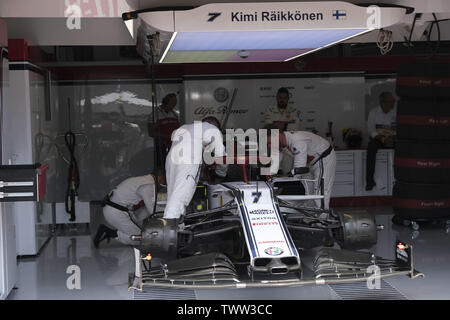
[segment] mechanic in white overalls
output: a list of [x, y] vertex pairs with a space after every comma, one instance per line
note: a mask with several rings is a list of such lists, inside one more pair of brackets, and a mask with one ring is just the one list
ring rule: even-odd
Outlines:
[[[294, 168], [307, 167], [307, 160], [308, 156], [313, 157], [310, 163], [310, 171], [319, 184], [321, 172], [320, 163], [322, 160], [323, 166], [324, 194], [324, 208], [329, 209], [330, 196], [335, 177], [336, 163], [336, 154], [329, 142], [325, 139], [317, 135], [307, 131], [289, 131], [285, 132], [279, 131], [279, 143], [280, 149], [287, 148], [289, 152], [291, 152], [294, 158], [292, 173], [294, 173]], [[279, 161], [275, 162], [271, 168], [271, 173], [277, 173], [278, 171]], [[315, 200], [317, 207], [320, 207], [322, 201], [318, 200]], [[270, 142], [270, 133], [269, 131], [268, 136], [269, 144]], [[320, 184], [315, 187], [318, 188]], [[274, 128], [269, 128], [270, 130]]]
[[[223, 136], [219, 129], [220, 123], [215, 117], [207, 117], [201, 121], [197, 121], [193, 124], [183, 125], [172, 134], [172, 146], [167, 156], [166, 163], [167, 201], [164, 213], [164, 219], [177, 219], [185, 214], [186, 208], [189, 204], [195, 192], [203, 161], [203, 150], [214, 151], [214, 157], [220, 157], [225, 155], [225, 147], [223, 143]], [[215, 168], [215, 173], [218, 177], [222, 178], [226, 176], [227, 170], [226, 164], [218, 164]]]
[[94, 244], [97, 249], [100, 242], [106, 239], [113, 238], [126, 245], [138, 245], [139, 241], [131, 241], [130, 236], [140, 234], [143, 221], [155, 211], [156, 197], [160, 184], [164, 182], [164, 177], [161, 173], [156, 176], [152, 174], [142, 176], [132, 177], [127, 179], [122, 182], [106, 196], [103, 202], [103, 214], [106, 221], [113, 229], [101, 224], [94, 239]]

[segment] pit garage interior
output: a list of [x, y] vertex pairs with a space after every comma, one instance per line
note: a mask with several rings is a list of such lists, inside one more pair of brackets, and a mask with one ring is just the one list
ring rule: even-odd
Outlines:
[[[196, 300], [303, 300], [390, 299], [399, 300], [450, 299], [450, 90], [450, 2], [437, 0], [333, 1], [248, 1], [66, 0], [1, 0], [0, 5], [0, 117], [1, 121], [0, 218], [0, 298], [8, 300]], [[213, 115], [232, 129], [263, 128], [265, 109], [276, 104], [275, 96], [279, 87], [287, 87], [290, 93], [288, 108], [292, 109], [299, 130], [315, 132], [333, 144], [337, 161], [330, 208], [341, 216], [352, 216], [362, 212], [376, 220], [376, 243], [360, 250], [387, 259], [395, 259], [398, 241], [409, 244], [412, 272], [382, 278], [376, 288], [368, 286], [367, 281], [334, 283], [320, 282], [281, 286], [238, 286], [234, 288], [149, 286], [130, 289], [130, 273], [135, 272], [135, 251], [113, 239], [94, 247], [93, 240], [98, 227], [104, 223], [102, 200], [114, 187], [127, 178], [152, 172], [155, 168], [155, 141], [147, 132], [147, 122], [154, 107], [159, 106], [167, 94], [175, 92], [180, 123], [185, 124]], [[365, 190], [366, 161], [369, 138], [367, 123], [369, 111], [378, 106], [380, 92], [393, 92], [397, 110], [397, 137], [393, 147], [377, 151], [373, 189]], [[314, 279], [313, 260], [320, 247], [296, 248], [301, 259], [304, 277]], [[74, 180], [69, 175], [75, 164], [79, 170], [75, 198], [67, 198]], [[164, 211], [165, 195], [163, 191], [158, 196], [157, 208]], [[358, 133], [356, 142], [345, 135], [350, 130]], [[73, 144], [67, 143], [67, 132], [75, 137]]]

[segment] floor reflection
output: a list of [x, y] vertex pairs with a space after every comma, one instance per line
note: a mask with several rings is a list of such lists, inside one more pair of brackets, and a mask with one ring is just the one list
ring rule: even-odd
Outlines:
[[[60, 235], [52, 238], [39, 257], [20, 260], [18, 289], [14, 290], [7, 299], [132, 299], [132, 292], [128, 291], [128, 274], [134, 271], [134, 255], [132, 247], [126, 247], [114, 241], [102, 243], [98, 251], [93, 247], [91, 235]], [[427, 223], [419, 224], [418, 230], [406, 225], [396, 225], [392, 223], [392, 210], [388, 208], [371, 208], [367, 210], [376, 215], [377, 224], [383, 224], [385, 229], [378, 233], [378, 244], [369, 250], [376, 255], [390, 259], [394, 259], [394, 243], [398, 239], [413, 245], [415, 268], [425, 274], [425, 278], [410, 279], [406, 276], [388, 278], [384, 280], [409, 299], [450, 299], [450, 275], [447, 271], [450, 267], [450, 235], [448, 227], [445, 222]], [[306, 287], [238, 290], [196, 290], [197, 299], [256, 299], [260, 300], [271, 299], [339, 299], [329, 286], [304, 286]], [[66, 283], [69, 276], [66, 269], [71, 265], [80, 266], [81, 276], [81, 290], [68, 290]]]

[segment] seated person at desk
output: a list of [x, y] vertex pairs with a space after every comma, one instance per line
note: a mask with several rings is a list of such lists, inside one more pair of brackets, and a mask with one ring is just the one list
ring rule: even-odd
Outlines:
[[378, 149], [383, 148], [392, 148], [393, 146], [395, 135], [396, 107], [394, 109], [395, 99], [391, 92], [382, 92], [379, 97], [380, 105], [369, 112], [368, 121], [368, 131], [370, 139], [368, 144], [366, 160], [366, 186], [365, 191], [371, 191], [376, 184], [374, 179], [376, 156]]

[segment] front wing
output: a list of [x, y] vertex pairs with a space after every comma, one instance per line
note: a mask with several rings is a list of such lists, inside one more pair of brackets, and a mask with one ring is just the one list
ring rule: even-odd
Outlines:
[[171, 261], [155, 266], [145, 256], [141, 256], [137, 273], [130, 277], [130, 288], [140, 290], [145, 286], [205, 288], [241, 288], [319, 285], [366, 281], [377, 277], [382, 278], [401, 275], [408, 275], [412, 278], [424, 275], [413, 268], [413, 247], [398, 241], [395, 245], [396, 260], [384, 259], [367, 252], [354, 251], [324, 247], [318, 251], [312, 265], [312, 275], [308, 280], [303, 277], [301, 260], [278, 206], [273, 190], [266, 182], [261, 182], [257, 185], [245, 183], [234, 182], [222, 184], [234, 195], [235, 206], [240, 219], [250, 260], [246, 265], [246, 269], [234, 263], [224, 254], [215, 252], [196, 255]]
[[[397, 260], [389, 260], [378, 257], [370, 253], [336, 249], [332, 248], [324, 248], [318, 251], [313, 266], [314, 276], [308, 279], [293, 277], [289, 277], [273, 279], [269, 278], [255, 280], [241, 274], [233, 264], [226, 256], [219, 253], [212, 253], [174, 260], [151, 268], [146, 260], [141, 258], [140, 275], [130, 276], [129, 289], [141, 290], [146, 286], [201, 289], [248, 288], [254, 288], [335, 284], [355, 282], [364, 282], [372, 280], [376, 277], [382, 278], [405, 275], [414, 278], [424, 275], [413, 268], [412, 246], [409, 246], [408, 259], [404, 259], [397, 253]], [[398, 252], [398, 243], [395, 248]]]

